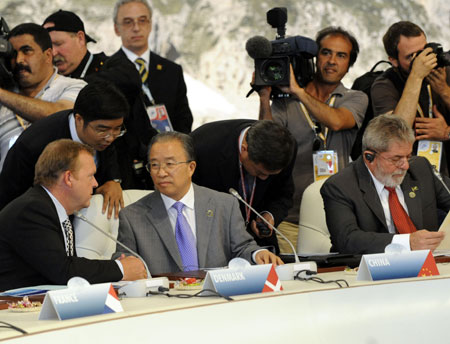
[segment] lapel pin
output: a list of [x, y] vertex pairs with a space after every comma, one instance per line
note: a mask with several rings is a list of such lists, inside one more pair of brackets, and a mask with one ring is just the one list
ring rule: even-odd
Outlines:
[[209, 217], [213, 217], [213, 211], [211, 210], [207, 210], [207, 216]]
[[410, 189], [413, 191], [409, 192], [409, 197], [411, 198], [415, 198], [416, 196], [415, 190], [416, 191], [419, 189], [417, 188], [419, 187], [415, 186]]
[[158, 69], [156, 70], [162, 70], [163, 68], [164, 67], [160, 64], [157, 64], [156, 68]]

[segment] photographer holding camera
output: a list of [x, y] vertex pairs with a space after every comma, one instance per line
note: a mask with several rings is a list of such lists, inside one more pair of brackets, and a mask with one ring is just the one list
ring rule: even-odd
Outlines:
[[[420, 156], [421, 147], [428, 147], [436, 141], [439, 146], [439, 157], [444, 150], [448, 159], [450, 151], [450, 127], [447, 119], [450, 114], [450, 77], [448, 67], [448, 53], [443, 53], [436, 49], [437, 44], [428, 44], [424, 31], [417, 25], [408, 21], [401, 21], [392, 25], [387, 31], [383, 38], [385, 50], [393, 66], [375, 80], [371, 90], [374, 114], [394, 113], [402, 117], [411, 127], [415, 127], [416, 141], [423, 140], [418, 146]], [[448, 168], [443, 163], [444, 171]], [[441, 141], [445, 141], [443, 146]]]
[[258, 91], [260, 98], [260, 119], [272, 119], [288, 128], [297, 141], [298, 149], [293, 175], [295, 185], [294, 206], [290, 209], [289, 214], [279, 228], [288, 232], [298, 232], [299, 209], [303, 192], [307, 186], [317, 180], [327, 177], [348, 165], [351, 150], [358, 128], [361, 124], [368, 104], [367, 96], [363, 92], [350, 90], [341, 83], [342, 79], [356, 60], [359, 49], [356, 39], [346, 31], [339, 27], [328, 27], [317, 33], [316, 42], [319, 48], [316, 61], [316, 71], [312, 79], [302, 88], [298, 84], [291, 66], [290, 86], [277, 86], [281, 91], [290, 95], [290, 98], [284, 98], [274, 99], [270, 107], [270, 95], [273, 90], [269, 87], [263, 87]]
[[[52, 66], [52, 44], [48, 32], [39, 25], [31, 23], [17, 25], [8, 35], [8, 40], [14, 50], [11, 59], [12, 74], [17, 86], [10, 90], [0, 87], [0, 172], [8, 151], [20, 134], [32, 123], [40, 119], [62, 110], [71, 109], [80, 90], [87, 84], [83, 81], [69, 78], [57, 74], [57, 69]], [[1, 80], [2, 85], [6, 84], [5, 80]]]

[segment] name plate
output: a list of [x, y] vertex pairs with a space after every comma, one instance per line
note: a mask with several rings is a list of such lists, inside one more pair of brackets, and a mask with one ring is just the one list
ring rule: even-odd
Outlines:
[[111, 283], [104, 283], [77, 287], [70, 287], [66, 289], [50, 291], [46, 294], [44, 301], [43, 306], [39, 315], [39, 320], [52, 320], [56, 319], [63, 320], [88, 316], [111, 313], [122, 312], [123, 308]]
[[242, 268], [231, 268], [218, 270], [208, 271], [203, 288], [204, 289], [211, 289], [225, 296], [241, 295], [246, 294], [266, 292], [279, 291], [283, 290], [282, 286], [274, 267], [271, 263], [266, 265], [255, 265]]
[[360, 264], [358, 271], [357, 280], [375, 281], [380, 280], [404, 278], [432, 276], [439, 274], [434, 258], [430, 250], [419, 250], [417, 251], [413, 251], [397, 253], [390, 253], [363, 255]]

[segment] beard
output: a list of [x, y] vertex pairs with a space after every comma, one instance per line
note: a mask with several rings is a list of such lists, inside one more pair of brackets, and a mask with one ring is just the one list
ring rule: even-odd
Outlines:
[[392, 173], [388, 174], [381, 170], [377, 164], [374, 174], [378, 181], [379, 181], [384, 185], [388, 187], [395, 187], [400, 185], [403, 181], [406, 174], [407, 170], [398, 169], [396, 170]]

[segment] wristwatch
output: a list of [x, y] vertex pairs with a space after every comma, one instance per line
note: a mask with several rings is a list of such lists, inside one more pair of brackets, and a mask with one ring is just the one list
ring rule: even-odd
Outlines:
[[122, 181], [121, 179], [114, 179], [111, 181], [113, 181], [120, 184]]

